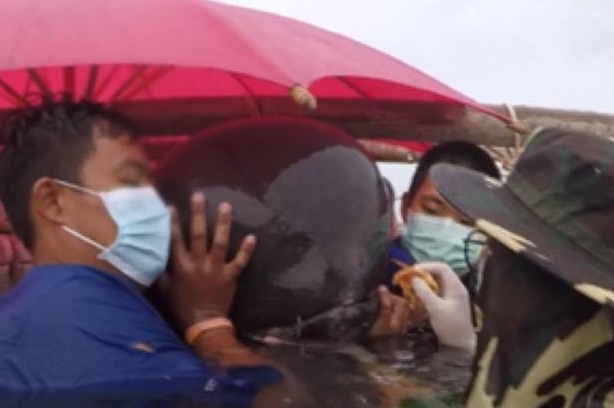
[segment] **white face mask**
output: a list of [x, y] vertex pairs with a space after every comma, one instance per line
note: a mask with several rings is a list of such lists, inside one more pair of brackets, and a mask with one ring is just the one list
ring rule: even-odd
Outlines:
[[114, 189], [106, 192], [96, 192], [89, 189], [60, 180], [54, 180], [61, 185], [82, 192], [94, 195], [101, 199], [108, 213], [117, 226], [117, 236], [112, 246], [106, 247], [65, 225], [61, 226], [64, 230], [78, 239], [100, 250], [99, 259], [104, 260], [138, 283], [144, 286], [149, 286], [163, 273], [169, 258], [170, 248], [170, 214], [166, 206], [153, 187], [127, 187]]
[[481, 249], [480, 245], [471, 245], [467, 247], [469, 253], [465, 254], [466, 240], [473, 230], [469, 227], [456, 222], [449, 218], [430, 216], [425, 214], [409, 212], [406, 227], [402, 237], [403, 244], [417, 262], [432, 261], [438, 261], [448, 264], [458, 275], [469, 270], [468, 261], [472, 263], [478, 260]]

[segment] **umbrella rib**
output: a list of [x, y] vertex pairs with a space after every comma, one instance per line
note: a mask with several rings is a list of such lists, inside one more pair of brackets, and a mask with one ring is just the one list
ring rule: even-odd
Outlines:
[[5, 80], [0, 79], [0, 87], [4, 92], [3, 96], [7, 99], [11, 100], [12, 103], [16, 106], [24, 106], [28, 105], [27, 100], [21, 95], [10, 85], [4, 81]]
[[263, 112], [256, 99], [254, 93], [240, 77], [240, 76], [233, 72], [229, 72], [229, 74], [240, 86], [249, 95], [245, 98], [248, 106], [248, 110], [251, 116], [257, 116], [255, 117], [263, 116]]
[[143, 75], [141, 78], [141, 83], [133, 88], [131, 91], [124, 96], [124, 100], [130, 100], [133, 96], [146, 89], [152, 84], [171, 70], [171, 67], [158, 67], [156, 70], [148, 75]]
[[369, 96], [362, 90], [346, 78], [341, 76], [335, 76], [340, 82], [344, 84], [358, 94], [364, 100], [368, 102], [377, 114], [381, 113], [380, 112], [379, 108], [377, 106]]
[[117, 73], [119, 69], [119, 67], [115, 65], [113, 65], [109, 73], [103, 80], [98, 89], [94, 90], [94, 93], [93, 98], [96, 99], [102, 94], [110, 82]]
[[354, 91], [364, 99], [366, 100], [370, 100], [370, 97], [363, 91], [355, 85], [348, 80], [347, 78], [340, 76], [335, 76], [338, 80], [348, 87]]
[[86, 87], [84, 93], [84, 99], [90, 99], [92, 96], [96, 83], [98, 76], [98, 66], [95, 66], [95, 65], [90, 67], [88, 74], [87, 82]]
[[110, 103], [112, 104], [118, 101], [122, 95], [142, 74], [146, 70], [146, 66], [142, 65], [134, 67], [134, 71], [127, 79], [115, 92], [111, 98]]
[[64, 81], [64, 88], [71, 98], [74, 97], [75, 85], [75, 71], [74, 67], [65, 67], [63, 71]]
[[45, 80], [41, 77], [36, 69], [30, 68], [26, 70], [28, 74], [32, 80], [39, 89], [43, 96], [47, 98], [51, 99], [53, 95], [51, 91], [45, 82]]

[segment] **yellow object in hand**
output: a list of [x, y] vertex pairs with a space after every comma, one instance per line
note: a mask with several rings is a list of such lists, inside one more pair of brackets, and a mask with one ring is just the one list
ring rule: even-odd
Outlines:
[[402, 269], [398, 270], [395, 274], [392, 281], [393, 285], [397, 286], [401, 288], [402, 294], [406, 301], [410, 310], [420, 310], [425, 308], [422, 302], [415, 293], [411, 284], [411, 279], [415, 277], [422, 279], [432, 291], [439, 295], [440, 293], [440, 289], [439, 285], [432, 275], [396, 260], [392, 261]]

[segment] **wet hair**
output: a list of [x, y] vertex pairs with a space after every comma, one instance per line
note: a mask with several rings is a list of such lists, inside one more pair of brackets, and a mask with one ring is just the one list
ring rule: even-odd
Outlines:
[[456, 165], [483, 173], [494, 178], [500, 179], [501, 175], [494, 161], [485, 150], [472, 143], [464, 141], [452, 141], [439, 144], [427, 151], [420, 160], [414, 174], [407, 194], [410, 203], [427, 177], [432, 166], [436, 164], [445, 163]]
[[121, 115], [98, 104], [86, 101], [73, 102], [67, 96], [55, 99], [45, 99], [41, 102], [15, 111], [2, 129], [4, 144], [0, 157], [0, 196], [13, 229], [30, 250], [33, 244], [33, 234], [30, 216], [30, 197], [32, 186], [42, 177], [58, 178], [72, 183], [81, 184], [79, 175], [82, 164], [94, 147], [94, 134], [110, 138], [115, 138], [127, 135], [132, 138], [136, 137], [135, 125]]

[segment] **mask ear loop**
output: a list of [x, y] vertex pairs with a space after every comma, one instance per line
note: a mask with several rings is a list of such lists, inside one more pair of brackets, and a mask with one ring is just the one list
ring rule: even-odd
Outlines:
[[[102, 252], [106, 250], [107, 248], [97, 242], [73, 229], [65, 225], [62, 225], [61, 228], [68, 233], [73, 236], [88, 244]], [[71, 183], [58, 179], [54, 178], [53, 181], [60, 185], [64, 187], [84, 193], [94, 195], [98, 197], [101, 196], [94, 191], [84, 187]]]
[[88, 188], [84, 187], [68, 182], [58, 179], [53, 178], [53, 181], [62, 186], [70, 189], [89, 194], [97, 196], [101, 196], [96, 192]]
[[82, 234], [71, 228], [65, 225], [62, 225], [61, 228], [68, 233], [99, 250], [102, 252], [106, 250], [107, 248], [95, 241]]

